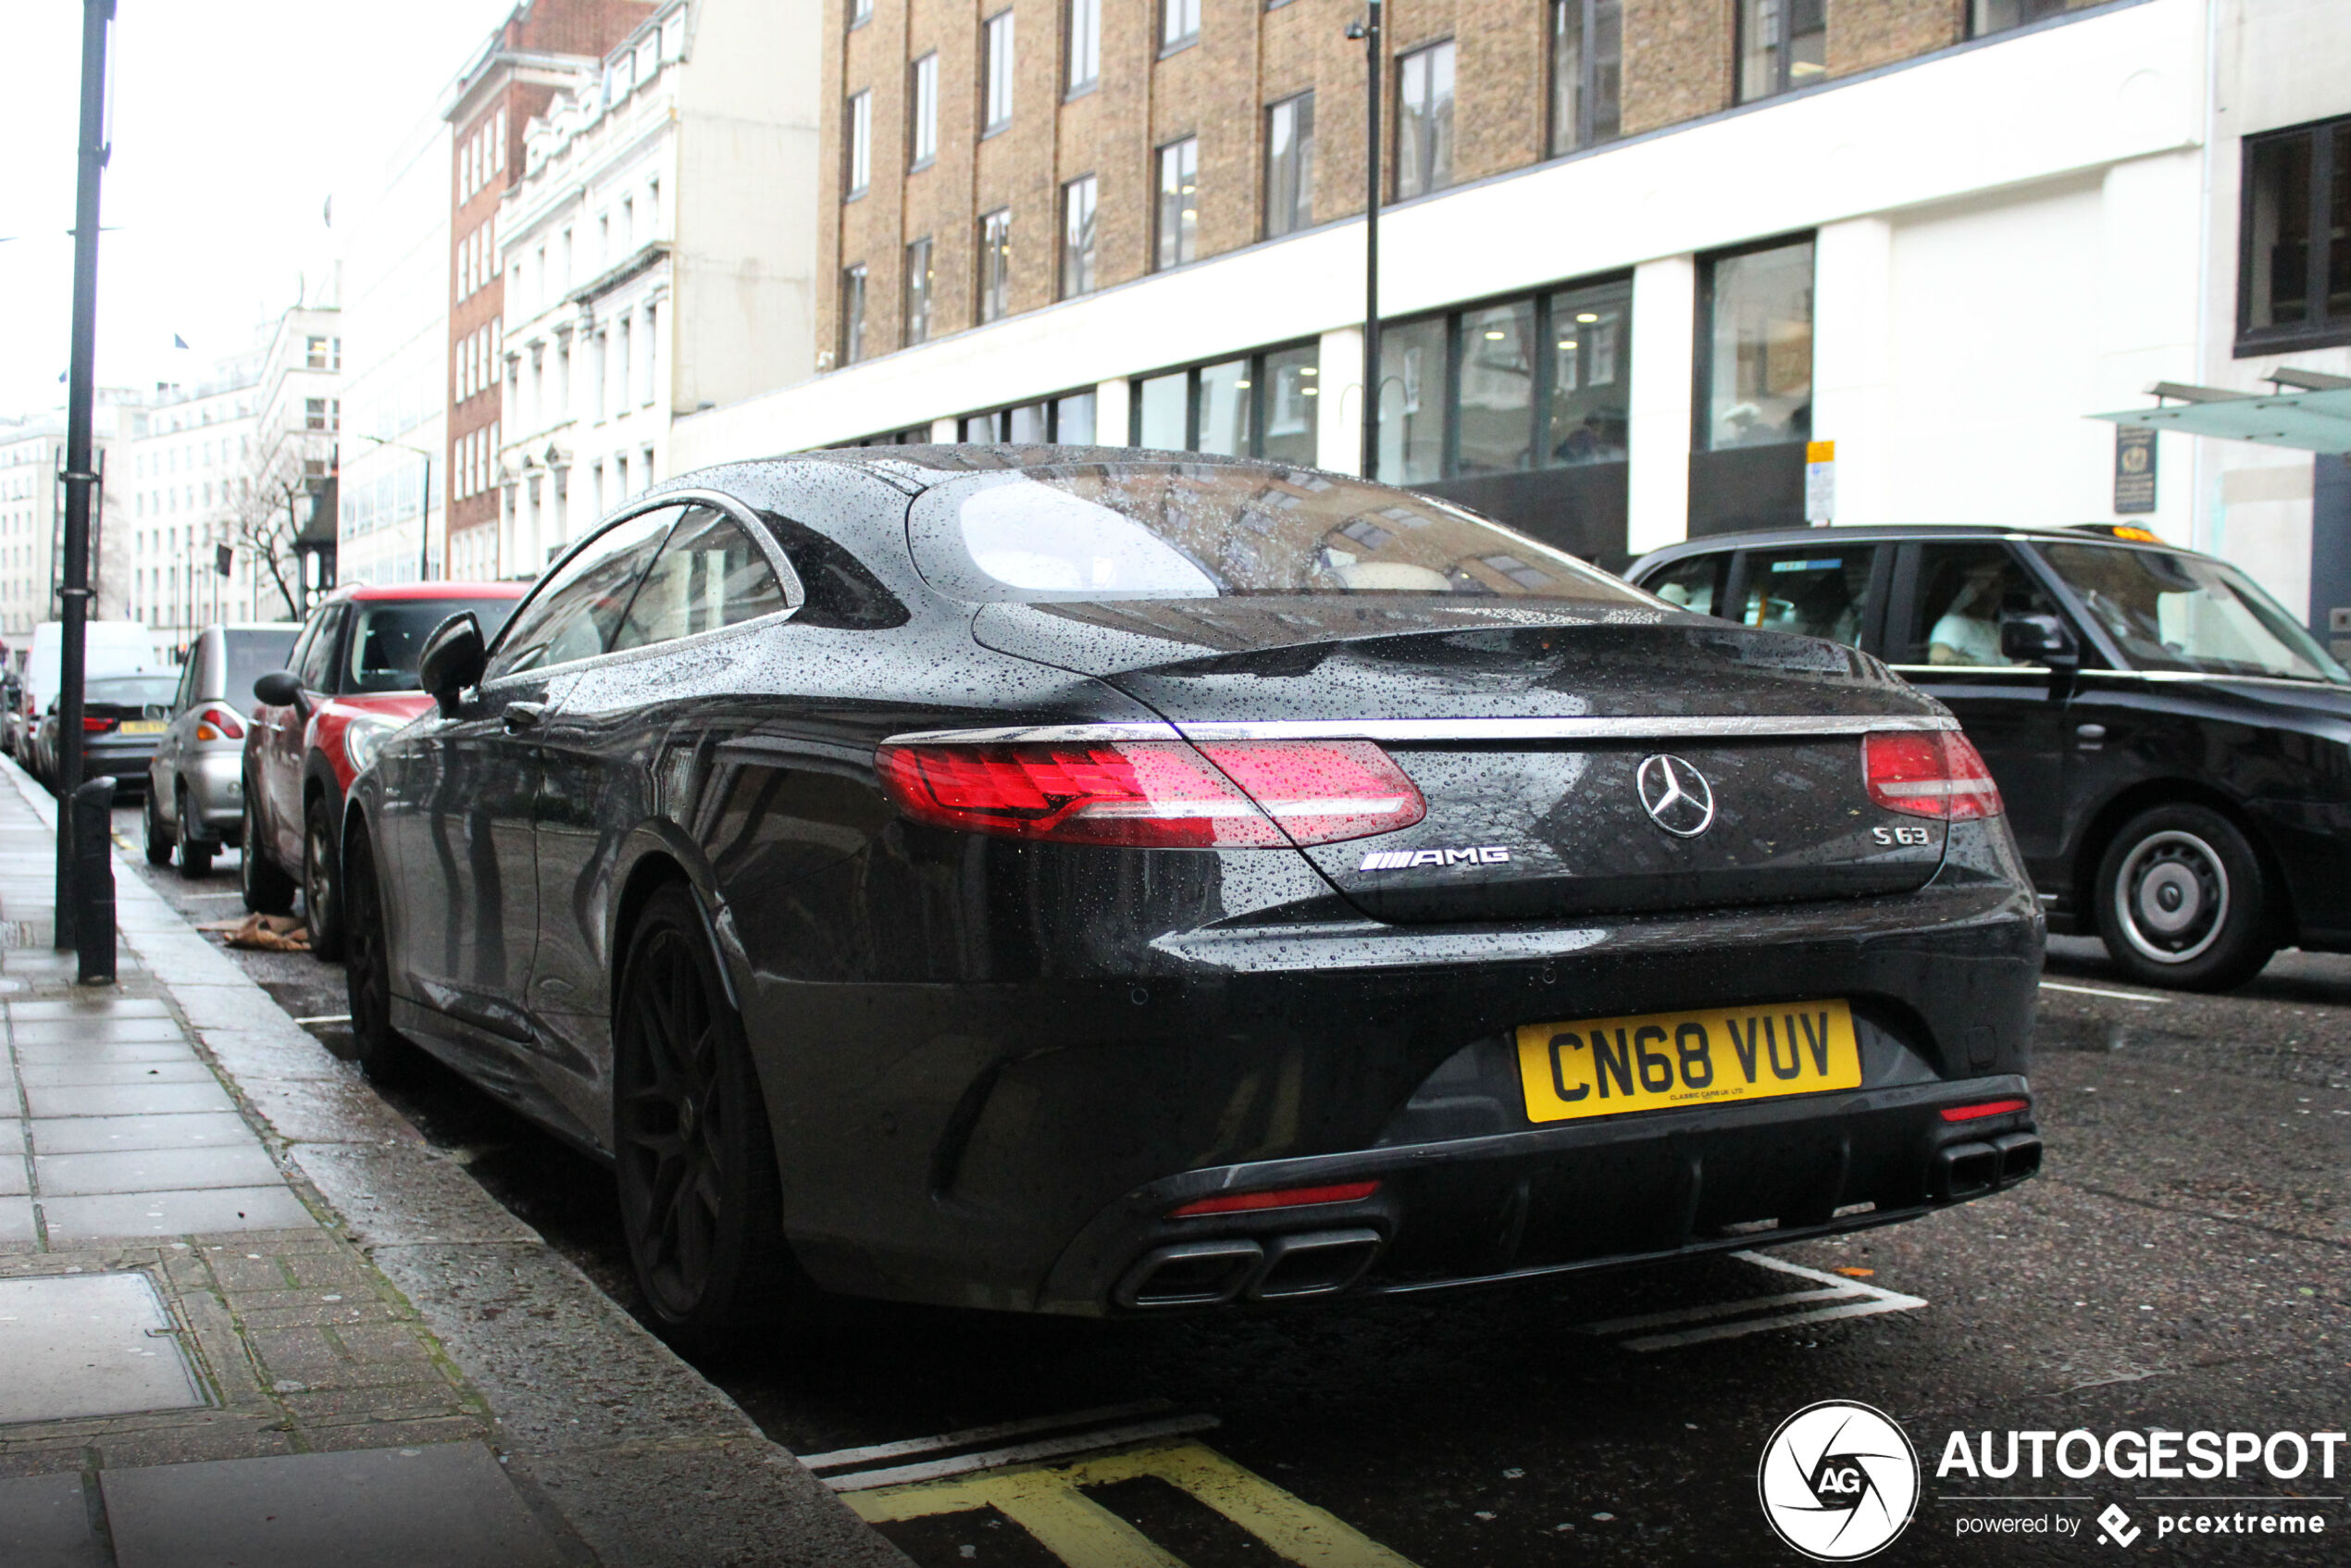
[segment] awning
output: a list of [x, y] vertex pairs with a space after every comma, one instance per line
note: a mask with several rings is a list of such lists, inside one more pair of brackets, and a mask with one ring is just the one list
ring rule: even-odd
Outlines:
[[2255, 394], [2162, 381], [2148, 390], [2160, 401], [2156, 408], [2094, 415], [2090, 417], [2121, 425], [2241, 441], [2311, 453], [2351, 454], [2351, 378], [2281, 368], [2270, 377], [2275, 392]]

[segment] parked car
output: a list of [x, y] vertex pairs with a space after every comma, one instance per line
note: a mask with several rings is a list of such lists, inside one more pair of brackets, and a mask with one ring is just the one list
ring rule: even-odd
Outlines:
[[340, 828], [345, 792], [380, 739], [432, 705], [417, 686], [417, 655], [426, 639], [447, 616], [470, 611], [483, 626], [499, 626], [525, 590], [516, 583], [425, 582], [392, 586], [349, 585], [326, 596], [306, 620], [282, 668], [256, 678], [250, 688], [256, 702], [243, 748], [242, 889], [245, 906], [254, 912], [286, 914], [301, 889], [311, 951], [326, 960], [342, 956]]
[[176, 846], [182, 874], [193, 878], [207, 875], [219, 847], [241, 843], [243, 819], [243, 754], [247, 721], [241, 716], [253, 704], [253, 682], [261, 675], [282, 668], [301, 627], [296, 623], [242, 623], [208, 625], [194, 639], [172, 703], [168, 723], [150, 767], [144, 818], [144, 852], [151, 865], [169, 865]]
[[[23, 674], [20, 697], [21, 730], [11, 725], [19, 743], [18, 756], [42, 782], [54, 784], [56, 762], [55, 749], [44, 749], [41, 740], [43, 721], [56, 703], [61, 688], [63, 623], [49, 621], [37, 624]], [[158, 666], [152, 634], [140, 623], [93, 620], [84, 625], [84, 682], [106, 677], [156, 673]], [[168, 663], [159, 673], [170, 674]]]
[[0, 748], [12, 757], [20, 755], [20, 738], [23, 733], [24, 682], [20, 674], [13, 669], [0, 676]]
[[[82, 779], [112, 777], [118, 791], [144, 791], [149, 766], [166, 728], [179, 678], [168, 671], [129, 675], [91, 677], [85, 680], [81, 726]], [[67, 740], [61, 736], [58, 702], [51, 700], [34, 741], [44, 780], [56, 785]]]
[[2224, 990], [2256, 975], [2280, 946], [2351, 952], [2351, 842], [2340, 827], [2350, 808], [2351, 675], [2239, 568], [2134, 529], [2030, 529], [1981, 526], [1816, 529], [1698, 540], [1662, 549], [1633, 564], [1627, 578], [1673, 602], [1750, 626], [1806, 632], [1872, 653], [1958, 716], [1998, 781], [2013, 829], [2055, 931], [2098, 934], [2123, 974], [2148, 985]]
[[1525, 536], [1426, 496], [1271, 463], [1083, 448], [905, 447], [736, 465], [680, 477], [586, 532], [493, 639], [460, 619], [436, 632], [420, 668], [437, 708], [385, 740], [352, 790], [343, 833], [350, 1006], [364, 1070], [396, 1074], [411, 1041], [616, 1167], [625, 1235], [653, 1324], [676, 1340], [718, 1338], [804, 1289], [1094, 1315], [1421, 1290], [1819, 1235], [1910, 1218], [2022, 1179], [2040, 1159], [2025, 1066], [2044, 928], [1987, 776], [1947, 713], [1855, 651], [1680, 613]]

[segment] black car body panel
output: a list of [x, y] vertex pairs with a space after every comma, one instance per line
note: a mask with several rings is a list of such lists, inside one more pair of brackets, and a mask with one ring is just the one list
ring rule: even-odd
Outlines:
[[[1999, 820], [1941, 824], [1892, 850], [1853, 841], [1858, 828], [1894, 820], [1860, 792], [1862, 732], [1948, 720], [1872, 659], [1817, 642], [1734, 629], [1625, 594], [1612, 616], [1558, 603], [958, 602], [929, 584], [909, 556], [908, 497], [962, 469], [1137, 454], [901, 448], [705, 469], [630, 503], [723, 494], [756, 518], [807, 596], [792, 613], [517, 676], [490, 675], [460, 708], [393, 735], [352, 790], [352, 827], [380, 844], [397, 1026], [489, 1089], [589, 1149], [611, 1152], [614, 995], [636, 909], [666, 878], [692, 885], [744, 1025], [775, 1138], [786, 1236], [817, 1282], [851, 1293], [1013, 1309], [1104, 1313], [1152, 1303], [1132, 1282], [1160, 1249], [1209, 1238], [1280, 1253], [1298, 1234], [1371, 1235], [1360, 1288], [1407, 1288], [1730, 1244], [1731, 1227], [1774, 1220], [1791, 1236], [1902, 1218], [2029, 1174], [2023, 1154], [1957, 1188], [1934, 1174], [1950, 1150], [2033, 1138], [2029, 1108], [1960, 1125], [1943, 1107], [2021, 1099], [2043, 924]], [[1371, 720], [1424, 728], [1382, 743], [1428, 797], [1428, 819], [1396, 833], [1308, 848], [1145, 849], [992, 837], [914, 821], [884, 796], [874, 758], [885, 741], [951, 733], [1218, 735], [1218, 727], [1336, 724], [1356, 734]], [[1534, 1126], [1506, 1069], [1511, 1032], [1530, 1023], [1829, 997], [1849, 1001], [1863, 1041], [1864, 1081], [1852, 1090]], [[1725, 828], [1676, 848], [1644, 818], [1627, 770], [1666, 749], [1719, 773]], [[1171, 1205], [1293, 1171], [1384, 1183], [1367, 1203], [1209, 1222], [1164, 1218]], [[1419, 877], [1361, 870], [1371, 852], [1510, 840], [1526, 858]], [[1623, 1200], [1592, 1213], [1598, 1176]]]

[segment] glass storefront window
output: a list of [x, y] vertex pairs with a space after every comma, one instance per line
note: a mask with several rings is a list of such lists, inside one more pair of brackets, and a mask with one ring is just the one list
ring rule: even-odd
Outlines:
[[1191, 450], [1220, 455], [1249, 455], [1253, 382], [1249, 373], [1250, 361], [1244, 359], [1201, 367], [1197, 374], [1195, 440]]
[[1534, 301], [1523, 300], [1464, 313], [1462, 317], [1457, 473], [1464, 475], [1524, 470], [1533, 466], [1532, 440], [1536, 371]]
[[1238, 456], [1261, 456], [1310, 466], [1316, 461], [1319, 348], [1309, 342], [1136, 380], [1133, 385], [1133, 443], [1144, 448]]
[[1188, 373], [1176, 372], [1143, 380], [1137, 384], [1136, 404], [1138, 411], [1137, 444], [1149, 449], [1181, 451], [1188, 447]]
[[1318, 461], [1319, 351], [1312, 345], [1270, 353], [1264, 356], [1263, 399], [1264, 406], [1263, 457], [1311, 467]]
[[1392, 484], [1409, 484], [1444, 477], [1444, 435], [1446, 393], [1446, 319], [1442, 317], [1388, 326], [1381, 331], [1381, 371], [1378, 406], [1379, 414], [1378, 479]]
[[1628, 283], [1613, 283], [1552, 293], [1547, 301], [1551, 362], [1542, 439], [1543, 467], [1561, 467], [1628, 460], [1629, 369], [1625, 350], [1631, 291]]
[[1808, 239], [1791, 244], [1713, 258], [1707, 266], [1705, 296], [1708, 362], [1701, 431], [1705, 447], [1712, 450], [1806, 441], [1811, 426], [1813, 243]]

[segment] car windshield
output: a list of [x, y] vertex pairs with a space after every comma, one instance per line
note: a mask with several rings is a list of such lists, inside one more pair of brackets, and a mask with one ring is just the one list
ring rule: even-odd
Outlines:
[[470, 610], [479, 622], [485, 641], [494, 638], [515, 608], [516, 599], [444, 599], [362, 602], [355, 605], [358, 618], [350, 639], [348, 665], [341, 689], [346, 694], [417, 691], [417, 663], [424, 642], [442, 623], [453, 616]]
[[2270, 598], [2234, 567], [2208, 557], [2119, 546], [2057, 544], [2043, 552], [2137, 669], [2275, 677], [2343, 683], [2351, 676]]
[[1326, 473], [1216, 465], [1135, 463], [1054, 466], [953, 480], [927, 494], [914, 511], [914, 542], [919, 567], [933, 584], [965, 601], [1165, 599], [1253, 595], [1322, 596], [1377, 593], [1574, 601], [1654, 607], [1648, 597], [1565, 553], [1438, 500]]
[[301, 628], [290, 625], [282, 629], [225, 629], [222, 634], [226, 655], [226, 678], [222, 689], [232, 701], [249, 700], [254, 681], [262, 675], [282, 669]]
[[153, 674], [137, 676], [92, 678], [86, 682], [84, 697], [87, 703], [124, 706], [168, 705], [174, 699], [180, 678], [175, 674]]

